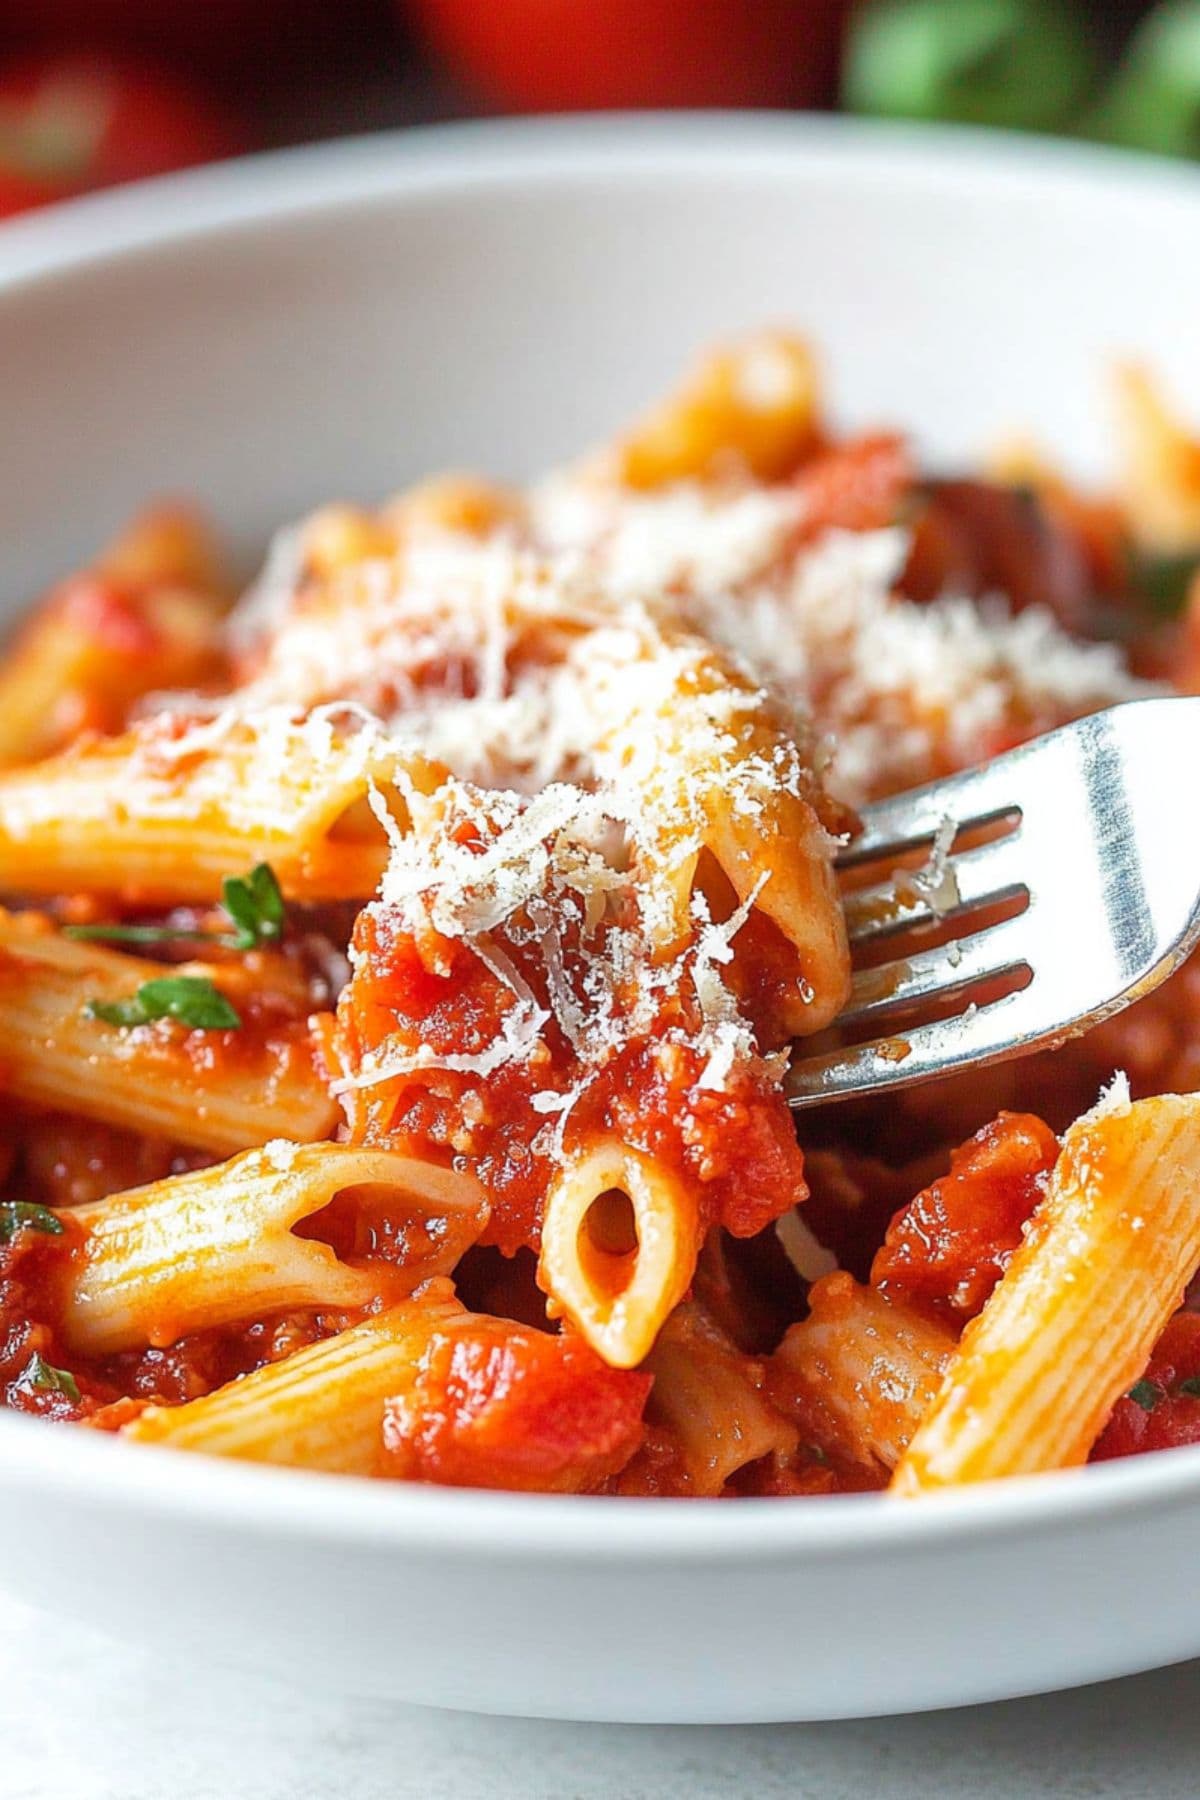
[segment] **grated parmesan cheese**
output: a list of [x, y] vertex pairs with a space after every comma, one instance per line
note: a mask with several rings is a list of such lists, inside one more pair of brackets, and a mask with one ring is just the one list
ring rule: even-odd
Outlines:
[[1076, 1122], [1077, 1126], [1088, 1125], [1109, 1117], [1122, 1116], [1130, 1111], [1132, 1099], [1129, 1077], [1126, 1072], [1118, 1070], [1113, 1075], [1108, 1084], [1103, 1087], [1094, 1106]]
[[[804, 507], [795, 489], [731, 481], [631, 494], [593, 472], [547, 480], [532, 491], [518, 527], [509, 517], [488, 536], [433, 527], [317, 582], [303, 580], [298, 533], [280, 534], [261, 576], [234, 614], [234, 642], [258, 644], [258, 668], [217, 713], [153, 753], [183, 759], [238, 732], [255, 740], [249, 806], [285, 788], [288, 756], [357, 770], [392, 848], [378, 901], [414, 928], [465, 941], [512, 998], [496, 1041], [474, 1053], [439, 1057], [417, 1046], [382, 1045], [341, 1087], [372, 1087], [404, 1072], [442, 1067], [483, 1076], [531, 1056], [551, 1019], [569, 1043], [583, 1074], [567, 1094], [548, 1088], [532, 1099], [560, 1151], [569, 1112], [597, 1068], [652, 1018], [662, 996], [685, 982], [699, 1013], [700, 1087], [722, 1089], [757, 1048], [726, 977], [734, 942], [771, 872], [758, 870], [750, 896], [720, 925], [696, 896], [685, 950], [663, 960], [652, 947], [677, 938], [680, 883], [688, 884], [712, 808], [753, 822], [781, 795], [810, 796], [818, 769], [840, 795], [857, 802], [978, 759], [1018, 723], [1025, 733], [1151, 689], [1131, 677], [1115, 647], [1072, 641], [1048, 613], [949, 596], [918, 606], [895, 592], [910, 546], [905, 531], [831, 532], [799, 549]], [[925, 869], [898, 877], [937, 912], [954, 906], [953, 821], [943, 821]], [[449, 772], [426, 794], [405, 777], [412, 757]], [[538, 960], [544, 1005], [509, 952], [517, 943]], [[383, 793], [398, 787], [411, 818], [400, 828]]]
[[896, 869], [892, 874], [897, 897], [906, 904], [925, 904], [937, 919], [944, 917], [960, 904], [962, 898], [956, 874], [949, 858], [958, 829], [956, 820], [944, 815], [936, 831], [927, 861], [917, 870]]

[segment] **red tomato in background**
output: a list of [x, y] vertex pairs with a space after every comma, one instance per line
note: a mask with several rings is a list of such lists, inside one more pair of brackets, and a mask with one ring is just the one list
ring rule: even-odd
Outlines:
[[765, 107], [822, 103], [832, 98], [838, 46], [848, 0], [409, 0], [403, 6], [453, 73], [497, 105], [517, 110], [543, 111], [631, 107]]
[[97, 56], [31, 56], [0, 63], [0, 216], [91, 190], [220, 158], [246, 147], [242, 135], [218, 106], [173, 75], [129, 59]]

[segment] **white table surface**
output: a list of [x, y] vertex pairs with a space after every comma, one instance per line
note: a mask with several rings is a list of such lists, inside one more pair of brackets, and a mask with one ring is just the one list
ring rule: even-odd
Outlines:
[[99, 1636], [0, 1600], [0, 1796], [8, 1800], [418, 1800], [777, 1800], [1193, 1800], [1200, 1787], [1200, 1663], [1069, 1694], [918, 1718], [759, 1728], [614, 1727], [486, 1719], [363, 1700], [314, 1699], [229, 1671], [205, 1673], [112, 1644]]

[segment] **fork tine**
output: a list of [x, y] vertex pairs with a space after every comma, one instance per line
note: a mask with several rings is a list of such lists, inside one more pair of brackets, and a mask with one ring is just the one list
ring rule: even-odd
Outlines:
[[981, 1007], [972, 1007], [948, 1019], [918, 1026], [895, 1036], [793, 1061], [783, 1087], [793, 1111], [844, 1098], [861, 1097], [951, 1074], [965, 1066], [982, 1067], [1020, 1051], [1026, 1052], [1062, 1041], [1062, 1027], [1036, 1030], [1038, 1009], [1032, 985]]
[[916, 894], [909, 898], [898, 895], [894, 878], [845, 894], [843, 906], [848, 934], [853, 946], [931, 923], [958, 919], [965, 913], [990, 903], [1000, 903], [1029, 892], [1022, 876], [1022, 859], [1025, 853], [1019, 829], [1006, 837], [946, 859], [946, 900], [937, 904]]
[[853, 976], [849, 1000], [837, 1020], [838, 1027], [866, 1024], [932, 995], [954, 997], [988, 979], [1029, 967], [1026, 934], [1022, 916], [961, 939], [870, 969], [859, 971]]
[[[1161, 697], [1141, 699], [1085, 717], [962, 775], [868, 810], [864, 834], [839, 857], [840, 867], [858, 867], [931, 844], [949, 817], [958, 830], [1015, 815], [1018, 830], [950, 860], [959, 879], [982, 886], [995, 879], [1029, 896], [1021, 914], [940, 947], [853, 976], [851, 1004], [837, 1023], [877, 1031], [874, 1041], [825, 1051], [816, 1038], [812, 1054], [795, 1057], [786, 1087], [793, 1106], [877, 1093], [1063, 1042], [1151, 992], [1200, 945], [1200, 839], [1179, 829], [1181, 792], [1171, 772], [1193, 766], [1200, 727], [1200, 698]], [[953, 1015], [921, 1024], [934, 997], [968, 1001], [976, 984], [1015, 970], [1029, 971], [1026, 985], [984, 1004], [958, 1005]], [[872, 902], [886, 915], [883, 885], [857, 899], [858, 943], [870, 931]], [[917, 922], [911, 912], [896, 925]]]
[[839, 852], [836, 860], [838, 869], [852, 869], [877, 860], [898, 856], [932, 842], [948, 817], [959, 830], [975, 827], [1020, 811], [1010, 777], [1011, 757], [1006, 757], [863, 809], [863, 831]]

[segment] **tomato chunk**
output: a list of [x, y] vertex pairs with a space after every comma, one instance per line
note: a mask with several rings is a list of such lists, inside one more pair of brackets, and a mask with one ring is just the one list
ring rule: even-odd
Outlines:
[[412, 1392], [389, 1401], [384, 1420], [385, 1474], [440, 1484], [550, 1492], [576, 1492], [591, 1488], [622, 1468], [642, 1440], [642, 1411], [653, 1380], [649, 1375], [611, 1369], [581, 1340], [569, 1335], [556, 1336], [497, 1320], [475, 1319], [467, 1332], [435, 1337]]
[[1043, 1195], [1058, 1152], [1058, 1141], [1047, 1125], [1033, 1114], [1002, 1114], [954, 1153], [949, 1173], [925, 1189], [896, 1214], [872, 1266], [871, 1281], [947, 1307], [958, 1316], [972, 1317], [983, 1307], [1021, 1241], [1026, 1223]]

